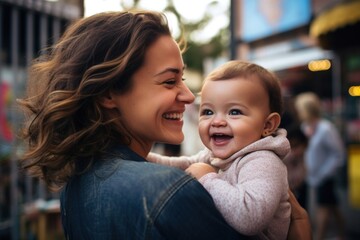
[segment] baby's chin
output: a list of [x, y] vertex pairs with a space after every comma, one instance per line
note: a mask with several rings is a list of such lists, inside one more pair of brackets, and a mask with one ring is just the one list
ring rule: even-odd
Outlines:
[[214, 157], [217, 158], [225, 160], [232, 156], [235, 153], [231, 152], [218, 151], [214, 150], [216, 151], [212, 151]]

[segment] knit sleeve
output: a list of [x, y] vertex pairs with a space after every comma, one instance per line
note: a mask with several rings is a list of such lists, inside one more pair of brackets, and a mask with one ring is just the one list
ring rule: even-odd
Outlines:
[[235, 170], [232, 176], [228, 176], [232, 181], [222, 179], [221, 174], [210, 173], [199, 179], [199, 180], [211, 195], [217, 207], [229, 224], [239, 232], [248, 235], [254, 235], [258, 234], [268, 226], [274, 215], [279, 207], [280, 202], [284, 192], [288, 190], [286, 166], [275, 155], [263, 154], [249, 154], [246, 158], [245, 163], [242, 162], [241, 168], [234, 170], [234, 166], [230, 167], [227, 171]]
[[209, 161], [211, 152], [207, 149], [205, 149], [200, 151], [196, 154], [191, 156], [166, 156], [159, 154], [151, 152], [148, 155], [146, 159], [150, 162], [162, 164], [164, 165], [176, 167], [184, 170], [192, 164], [198, 162], [203, 162], [208, 163]]

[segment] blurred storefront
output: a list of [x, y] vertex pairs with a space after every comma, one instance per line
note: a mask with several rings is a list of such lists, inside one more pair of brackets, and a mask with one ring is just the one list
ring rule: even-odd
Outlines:
[[56, 236], [55, 224], [51, 223], [51, 228], [45, 224], [51, 221], [57, 221], [58, 204], [56, 194], [50, 193], [42, 183], [27, 177], [19, 170], [19, 159], [23, 146], [16, 138], [22, 118], [15, 99], [23, 96], [25, 89], [28, 64], [46, 47], [55, 42], [61, 35], [67, 25], [72, 21], [79, 18], [83, 15], [83, 0], [60, 0], [56, 1], [34, 0], [0, 0], [0, 239], [45, 239], [44, 234], [47, 230], [46, 237], [52, 236], [51, 239], [62, 239]]
[[360, 1], [356, 0], [303, 0], [299, 1], [283, 0], [231, 0], [231, 53], [233, 59], [248, 59], [274, 71], [280, 77], [286, 99], [286, 105], [291, 108], [291, 99], [300, 92], [312, 91], [318, 94], [322, 99], [327, 117], [335, 123], [339, 129], [348, 150], [348, 159], [343, 181], [348, 190], [348, 199], [351, 210], [358, 211], [360, 207], [360, 55]]
[[319, 45], [324, 49], [330, 49], [336, 53], [341, 61], [341, 85], [340, 90], [342, 98], [344, 134], [348, 147], [348, 152], [350, 199], [353, 205], [360, 208], [360, 116], [360, 37], [358, 33], [360, 30], [360, 1], [341, 1], [319, 13], [312, 22], [310, 28], [310, 34], [318, 40]]
[[[301, 92], [308, 91], [314, 91], [321, 97], [326, 104], [330, 116], [338, 123], [340, 116], [336, 105], [340, 98], [340, 93], [337, 86], [340, 82], [339, 64], [339, 60], [335, 53], [331, 50], [323, 49], [318, 43], [317, 39], [309, 34], [310, 25], [315, 15], [314, 10], [321, 7], [317, 5], [323, 5], [325, 1], [305, 0], [298, 1], [282, 0], [232, 0], [231, 28], [232, 36], [231, 46], [232, 58], [247, 59], [259, 64], [277, 73], [281, 80], [285, 96], [290, 99], [294, 96]], [[309, 62], [317, 60], [327, 60], [331, 63], [331, 68], [319, 68], [310, 70], [308, 66]], [[312, 62], [318, 65], [318, 67], [322, 66], [322, 62]]]
[[[335, 122], [341, 132], [348, 149], [348, 179], [350, 207], [360, 209], [360, 37], [358, 33], [360, 29], [360, 0], [336, 0], [231, 0], [231, 59], [247, 59], [255, 62], [276, 72], [281, 79], [285, 94], [290, 103], [292, 97], [303, 91], [314, 91], [322, 98], [328, 117]], [[15, 99], [24, 95], [28, 64], [43, 48], [52, 44], [59, 38], [69, 23], [83, 15], [83, 0], [0, 0], [0, 239], [63, 239], [58, 216], [58, 196], [47, 191], [42, 183], [24, 176], [18, 169], [18, 159], [23, 147], [17, 140], [16, 136], [22, 116], [17, 110]]]

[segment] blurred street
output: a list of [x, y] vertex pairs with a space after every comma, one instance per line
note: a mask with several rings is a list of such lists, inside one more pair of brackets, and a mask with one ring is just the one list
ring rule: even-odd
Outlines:
[[[341, 200], [340, 209], [344, 215], [346, 240], [356, 240], [360, 239], [360, 208], [354, 208], [350, 203], [348, 190], [340, 187], [337, 189]], [[339, 239], [337, 231], [336, 232], [337, 227], [335, 222], [333, 218], [329, 219], [330, 223], [326, 240], [335, 240]], [[311, 211], [308, 212], [313, 214], [312, 215], [313, 220], [317, 216]]]
[[[183, 56], [186, 67], [184, 77], [189, 88], [195, 95], [199, 93], [204, 77], [217, 66], [232, 59], [244, 59], [258, 64], [272, 71], [280, 79], [285, 109], [282, 119], [284, 126], [301, 123], [294, 109], [294, 98], [304, 92], [313, 92], [319, 96], [324, 117], [335, 125], [345, 146], [347, 162], [339, 175], [336, 190], [340, 198], [340, 209], [344, 216], [346, 240], [360, 240], [360, 36], [360, 0], [335, 0], [331, 1], [313, 0], [294, 1], [290, 0], [263, 1], [259, 0], [197, 0], [193, 3], [188, 0], [141, 1], [105, 0], [100, 2], [92, 0], [0, 0], [0, 240], [64, 240], [60, 218], [59, 192], [50, 192], [42, 181], [28, 176], [21, 168], [19, 160], [25, 151], [25, 143], [20, 141], [18, 137], [24, 118], [20, 111], [16, 100], [25, 96], [28, 79], [28, 67], [37, 56], [58, 41], [68, 25], [83, 17], [101, 11], [140, 8], [164, 11], [174, 29], [174, 37], [179, 37], [182, 28], [189, 44]], [[159, 153], [170, 155], [193, 155], [204, 147], [198, 135], [199, 95], [194, 103], [188, 105], [184, 117], [184, 143], [175, 146], [156, 144], [153, 150]], [[311, 188], [308, 195], [309, 213], [315, 232], [316, 206], [314, 192]], [[331, 217], [325, 240], [340, 240], [336, 222]]]

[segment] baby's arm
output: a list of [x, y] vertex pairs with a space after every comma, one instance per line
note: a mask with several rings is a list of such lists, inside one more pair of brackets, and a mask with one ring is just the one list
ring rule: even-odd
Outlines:
[[193, 164], [186, 169], [187, 174], [188, 173], [197, 179], [199, 179], [203, 176], [207, 174], [212, 172], [216, 173], [217, 171], [218, 170], [209, 164], [201, 162], [199, 162]]
[[273, 159], [268, 156], [262, 156], [261, 159], [253, 159], [235, 170], [235, 166], [230, 167], [227, 171], [234, 172], [227, 177], [234, 182], [229, 182], [228, 180], [220, 179], [218, 174], [210, 173], [205, 175], [199, 179], [200, 183], [206, 188], [214, 200], [215, 204], [226, 220], [231, 226], [239, 232], [248, 235], [258, 234], [268, 226], [280, 204], [280, 199], [284, 197], [284, 192], [287, 192], [287, 185], [286, 168], [279, 159]]
[[179, 157], [171, 156], [173, 157], [168, 156], [164, 156], [156, 153], [150, 152], [147, 157], [147, 160], [154, 163], [157, 163], [170, 166], [173, 166], [184, 170], [190, 166], [191, 164], [199, 162], [209, 162], [210, 157], [212, 153], [207, 149], [203, 149], [205, 150], [202, 150], [196, 154], [191, 156], [177, 156]]

